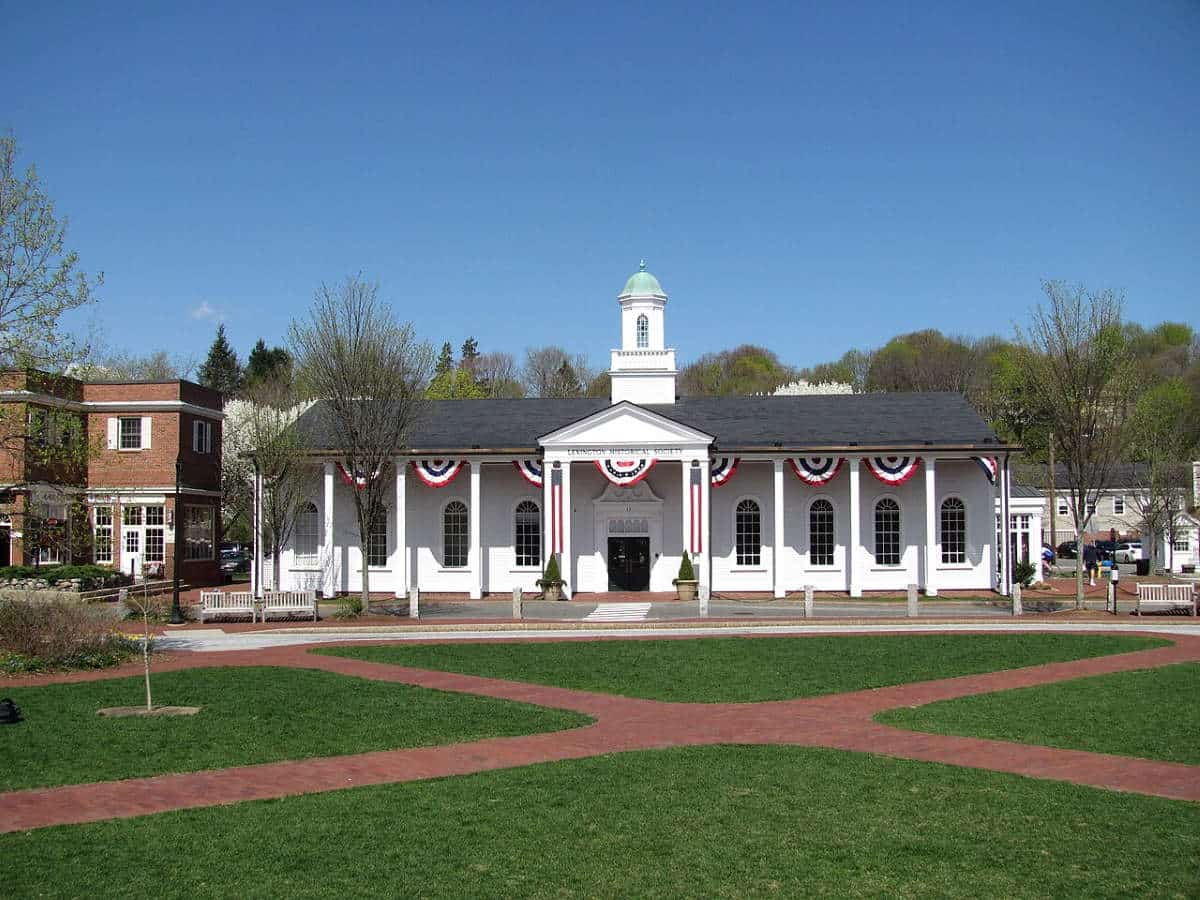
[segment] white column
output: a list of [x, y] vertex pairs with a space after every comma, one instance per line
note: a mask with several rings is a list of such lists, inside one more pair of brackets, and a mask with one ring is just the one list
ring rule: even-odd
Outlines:
[[468, 463], [470, 471], [469, 538], [470, 538], [468, 564], [471, 574], [470, 591], [469, 595], [471, 599], [480, 599], [482, 595], [482, 564], [480, 527], [481, 519], [481, 476], [482, 462], [473, 460]]
[[1011, 476], [1009, 461], [1007, 453], [1003, 459], [1001, 485], [1001, 539], [1002, 543], [1001, 592], [1004, 596], [1011, 596], [1012, 573], [1011, 532], [1010, 490]]
[[847, 461], [849, 476], [849, 545], [847, 549], [847, 582], [848, 592], [851, 597], [862, 597], [862, 589], [859, 573], [861, 517], [860, 512], [860, 460], [856, 457], [849, 457]]
[[690, 460], [685, 457], [680, 461], [681, 471], [681, 517], [680, 524], [681, 546], [683, 550], [691, 555], [691, 521], [692, 523], [690, 472]]
[[562, 543], [561, 576], [566, 583], [563, 589], [563, 595], [569, 599], [575, 593], [574, 572], [571, 535], [572, 529], [571, 462], [565, 461], [562, 467]]
[[786, 593], [783, 568], [784, 528], [784, 459], [774, 459], [773, 464], [773, 502], [772, 506], [773, 516], [773, 597], [782, 599]]
[[323, 484], [323, 543], [321, 556], [324, 566], [322, 591], [325, 598], [333, 598], [337, 592], [337, 549], [334, 542], [334, 504], [335, 470], [333, 461], [326, 461], [324, 465]]
[[936, 567], [940, 557], [936, 530], [937, 522], [936, 518], [937, 510], [935, 475], [936, 460], [932, 457], [925, 457], [924, 462], [925, 514], [925, 561], [923, 577], [925, 595], [931, 597], [937, 595], [936, 574]]
[[701, 537], [702, 543], [701, 562], [697, 564], [697, 578], [711, 590], [711, 523], [712, 519], [711, 506], [711, 484], [710, 463], [707, 456], [700, 460], [702, 509], [701, 516]]
[[543, 459], [542, 510], [543, 525], [542, 530], [542, 564], [543, 574], [550, 557], [555, 550], [554, 541], [554, 526], [552, 500], [552, 463], [547, 459]]
[[[263, 536], [263, 476], [256, 464], [253, 485], [253, 500], [252, 505], [254, 549], [251, 590], [255, 599], [261, 599], [263, 590], [263, 565], [264, 559]], [[177, 508], [174, 512], [175, 520], [174, 538], [176, 542], [182, 537], [182, 510]], [[276, 588], [278, 588], [278, 574], [274, 573]], [[177, 553], [175, 559], [180, 558]]]
[[405, 598], [408, 594], [408, 554], [406, 528], [406, 483], [407, 461], [398, 457], [395, 461], [395, 517], [396, 521], [394, 554], [390, 565], [393, 575], [395, 588], [394, 593], [395, 598]]

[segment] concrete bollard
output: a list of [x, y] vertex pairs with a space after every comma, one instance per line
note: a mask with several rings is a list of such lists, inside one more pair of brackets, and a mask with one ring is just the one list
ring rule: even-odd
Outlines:
[[909, 584], [907, 587], [907, 617], [917, 617], [919, 614], [918, 599], [918, 586], [915, 584]]
[[812, 618], [814, 613], [814, 590], [811, 584], [804, 585], [804, 618]]
[[522, 619], [522, 589], [519, 587], [515, 587], [512, 592], [512, 618], [518, 620]]
[[699, 583], [697, 592], [699, 616], [703, 618], [709, 617], [710, 588], [707, 584]]
[[1012, 591], [1012, 614], [1014, 617], [1023, 615], [1022, 590], [1020, 583], [1014, 583]]
[[410, 603], [409, 614], [411, 618], [420, 618], [419, 607], [419, 590], [415, 587], [410, 590]]

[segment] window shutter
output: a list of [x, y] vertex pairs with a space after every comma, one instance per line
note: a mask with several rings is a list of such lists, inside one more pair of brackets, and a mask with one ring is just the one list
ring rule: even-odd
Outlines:
[[150, 449], [152, 445], [151, 441], [152, 421], [152, 417], [147, 416], [142, 417], [141, 436], [141, 449]]
[[193, 420], [192, 437], [192, 450], [195, 452], [203, 452], [202, 431], [202, 423], [198, 420]]
[[107, 421], [107, 445], [108, 449], [113, 450], [118, 449], [118, 419], [114, 417], [110, 417]]

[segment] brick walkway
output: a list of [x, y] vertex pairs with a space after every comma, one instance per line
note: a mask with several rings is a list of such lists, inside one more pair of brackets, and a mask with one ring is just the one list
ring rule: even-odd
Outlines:
[[[1200, 767], [970, 738], [914, 733], [875, 723], [871, 718], [881, 710], [1080, 677], [1200, 660], [1200, 637], [1169, 635], [1172, 646], [1124, 654], [807, 699], [741, 704], [685, 704], [660, 702], [309, 654], [306, 647], [215, 653], [180, 653], [155, 665], [157, 671], [202, 667], [253, 665], [291, 666], [569, 709], [594, 717], [595, 725], [573, 730], [436, 747], [377, 752], [0, 794], [0, 833], [361, 786], [420, 780], [633, 750], [722, 743], [781, 744], [834, 748], [993, 770], [1200, 803]], [[103, 672], [74, 673], [36, 683], [87, 681], [139, 673], [135, 666]], [[7, 678], [0, 687], [31, 683]]]

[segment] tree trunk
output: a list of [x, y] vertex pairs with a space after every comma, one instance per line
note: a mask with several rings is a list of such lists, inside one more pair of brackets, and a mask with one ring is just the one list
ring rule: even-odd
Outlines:
[[369, 611], [369, 598], [370, 594], [369, 577], [369, 567], [366, 552], [366, 542], [363, 543], [364, 550], [363, 555], [361, 604], [362, 608], [361, 615], [366, 616]]
[[1084, 531], [1077, 529], [1076, 534], [1076, 554], [1077, 558], [1076, 571], [1076, 609], [1084, 609]]
[[276, 591], [281, 590], [279, 577], [281, 561], [281, 546], [277, 545], [273, 548], [272, 559], [272, 589]]
[[152, 700], [150, 676], [150, 659], [149, 657], [150, 635], [148, 616], [148, 607], [144, 602], [143, 609], [144, 630], [143, 643], [143, 656], [146, 703], [147, 712], [152, 712], [153, 708]]

